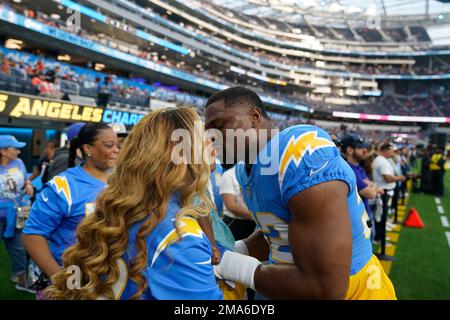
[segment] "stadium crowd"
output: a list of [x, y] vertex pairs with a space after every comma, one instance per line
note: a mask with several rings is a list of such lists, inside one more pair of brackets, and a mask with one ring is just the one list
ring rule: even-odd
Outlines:
[[[40, 56], [35, 56], [31, 59], [23, 59], [22, 55], [5, 54], [0, 49], [0, 86], [5, 90], [34, 94], [61, 99], [67, 99], [66, 94], [73, 94], [95, 98], [98, 104], [102, 106], [113, 104], [148, 107], [149, 101], [154, 94], [155, 89], [149, 85], [144, 85], [125, 78], [81, 68]], [[318, 110], [329, 111], [337, 110], [353, 112], [374, 113], [383, 114], [444, 116], [450, 113], [449, 91], [441, 87], [429, 87], [426, 91], [419, 87], [416, 92], [410, 88], [406, 91], [400, 90], [398, 94], [382, 97], [377, 103], [345, 106], [336, 106], [314, 102], [313, 106]], [[190, 103], [200, 107], [205, 98], [193, 96], [176, 90], [171, 96], [170, 90], [164, 88], [160, 89], [168, 93], [159, 95], [159, 98], [180, 103]], [[304, 98], [297, 94], [289, 96], [272, 92], [273, 97], [295, 102]], [[15, 81], [7, 78], [5, 76], [14, 77]], [[261, 93], [267, 93], [267, 91], [256, 90]], [[226, 82], [230, 85], [234, 85], [234, 82]], [[185, 96], [185, 98], [178, 99], [179, 96]], [[193, 69], [192, 73], [199, 73]]]
[[[205, 70], [199, 71], [193, 66], [186, 64], [181, 64], [176, 61], [172, 61], [162, 54], [158, 55], [153, 52], [148, 51], [135, 45], [131, 45], [110, 37], [103, 34], [98, 35], [84, 30], [79, 30], [78, 35], [92, 40], [155, 62], [164, 64], [170, 67], [174, 67], [200, 75], [211, 80], [222, 82], [227, 80]], [[437, 74], [448, 73], [450, 64], [446, 64], [436, 61], [432, 68], [419, 65], [410, 66], [390, 64], [386, 66], [382, 65], [349, 64], [343, 65], [330, 64], [325, 66], [326, 70], [331, 70], [357, 72], [363, 74], [400, 74], [404, 75]], [[317, 65], [316, 62], [303, 58], [287, 57], [275, 54], [270, 54], [263, 51], [245, 47], [240, 47], [236, 50], [241, 50], [256, 57], [266, 59], [280, 64], [278, 65], [300, 66], [309, 67], [315, 69], [324, 67]], [[67, 31], [73, 31], [62, 21], [39, 11], [35, 12], [32, 10], [24, 9], [25, 15], [35, 18], [41, 22]], [[203, 39], [215, 37], [185, 22], [179, 22], [180, 26], [198, 34], [203, 35]], [[232, 44], [218, 37], [217, 41], [231, 47]], [[151, 8], [145, 8], [144, 11], [148, 12], [152, 12]], [[164, 16], [163, 19], [170, 19], [170, 16]]]
[[68, 94], [93, 98], [100, 106], [117, 105], [132, 107], [149, 107], [149, 99], [154, 98], [165, 101], [190, 104], [200, 107], [205, 98], [183, 92], [178, 89], [156, 83], [151, 85], [140, 82], [113, 74], [109, 74], [93, 70], [94, 66], [90, 63], [84, 68], [65, 63], [41, 54], [34, 55], [21, 51], [6, 50], [0, 47], [0, 89], [59, 99], [68, 99]]

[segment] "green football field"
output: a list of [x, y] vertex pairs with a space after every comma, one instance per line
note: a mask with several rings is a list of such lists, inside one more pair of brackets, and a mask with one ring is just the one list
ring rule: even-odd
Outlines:
[[400, 233], [395, 256], [397, 260], [393, 262], [391, 271], [389, 275], [393, 282], [399, 299], [450, 299], [450, 239], [447, 239], [446, 232], [450, 233], [450, 227], [444, 227], [441, 217], [446, 217], [450, 222], [450, 171], [445, 175], [446, 196], [440, 199], [441, 205], [445, 212], [440, 214], [434, 196], [423, 194], [412, 194], [408, 204], [407, 209], [412, 206], [417, 210], [425, 226], [425, 229], [419, 229], [403, 227]]
[[22, 292], [15, 289], [15, 285], [9, 280], [10, 276], [10, 260], [3, 242], [3, 240], [0, 246], [0, 299], [22, 299], [20, 300], [29, 299], [34, 299], [34, 295], [27, 292]]
[[[441, 217], [446, 217], [450, 222], [450, 175], [448, 171], [445, 178], [446, 188], [446, 197], [441, 199], [441, 204], [444, 210], [443, 214], [438, 212], [435, 197], [429, 195], [413, 193], [406, 208], [408, 212], [410, 206], [414, 206], [419, 213], [425, 225], [425, 229], [419, 229], [403, 227], [400, 232], [395, 254], [397, 260], [393, 262], [389, 275], [393, 282], [399, 299], [450, 299], [450, 244], [444, 232], [450, 232], [450, 228], [442, 225]], [[34, 295], [17, 291], [14, 286], [9, 280], [10, 270], [9, 258], [3, 244], [0, 247], [0, 299], [34, 299]]]

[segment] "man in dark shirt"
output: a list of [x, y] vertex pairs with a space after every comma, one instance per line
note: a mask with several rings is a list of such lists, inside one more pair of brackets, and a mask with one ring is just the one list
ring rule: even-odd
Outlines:
[[47, 181], [51, 180], [55, 176], [64, 171], [68, 169], [68, 162], [70, 145], [70, 141], [78, 135], [78, 133], [85, 124], [86, 123], [80, 122], [79, 123], [75, 123], [66, 128], [65, 130], [67, 137], [67, 141], [65, 146], [57, 150], [56, 151], [52, 160], [46, 169], [44, 175], [46, 175]]
[[30, 177], [30, 181], [34, 180], [34, 179], [40, 175], [42, 175], [42, 183], [45, 184], [48, 180], [48, 172], [46, 169], [47, 167], [50, 163], [53, 157], [58, 146], [56, 141], [50, 141], [46, 144], [45, 148], [45, 152], [44, 156], [40, 159], [38, 167], [36, 168]]
[[[368, 200], [376, 198], [377, 194], [381, 194], [383, 191], [370, 181], [366, 172], [360, 164], [366, 157], [367, 149], [370, 145], [365, 142], [362, 137], [356, 134], [348, 134], [341, 138], [341, 150], [346, 159], [346, 160], [354, 172], [356, 176], [358, 192], [362, 199], [370, 220], [368, 223], [371, 228], [374, 224], [374, 217], [370, 209]], [[374, 232], [372, 227], [372, 237]]]

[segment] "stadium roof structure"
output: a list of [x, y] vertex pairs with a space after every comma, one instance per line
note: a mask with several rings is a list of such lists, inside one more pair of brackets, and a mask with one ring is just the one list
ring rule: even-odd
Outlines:
[[350, 25], [355, 26], [363, 25], [366, 21], [372, 17], [378, 17], [385, 23], [406, 23], [413, 22], [416, 24], [420, 22], [431, 22], [431, 24], [444, 23], [450, 23], [450, 3], [445, 3], [434, 0], [214, 0], [207, 1], [243, 14], [265, 18], [270, 18], [291, 23], [307, 23], [326, 26], [343, 27]]

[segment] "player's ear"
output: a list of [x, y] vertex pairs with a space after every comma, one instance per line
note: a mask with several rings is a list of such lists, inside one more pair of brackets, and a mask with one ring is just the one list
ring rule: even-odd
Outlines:
[[259, 127], [259, 124], [262, 118], [263, 117], [262, 112], [259, 108], [255, 107], [252, 107], [249, 112], [252, 125], [252, 127]]

